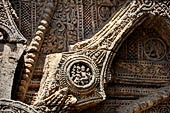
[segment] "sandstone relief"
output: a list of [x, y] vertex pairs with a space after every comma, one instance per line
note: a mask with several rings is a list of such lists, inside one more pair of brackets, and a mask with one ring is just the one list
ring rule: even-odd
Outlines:
[[101, 113], [156, 113], [170, 113], [169, 99], [170, 97], [169, 75], [170, 71], [169, 67], [170, 55], [170, 42], [169, 38], [170, 22], [170, 2], [167, 0], [80, 0], [40, 0], [36, 1], [24, 0], [0, 0], [0, 79], [0, 112], [31, 113], [92, 113], [96, 112]]

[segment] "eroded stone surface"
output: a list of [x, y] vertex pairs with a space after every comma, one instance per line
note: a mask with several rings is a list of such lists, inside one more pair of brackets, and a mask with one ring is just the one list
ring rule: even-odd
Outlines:
[[[166, 0], [165, 1], [157, 0], [127, 0], [127, 2], [116, 0], [93, 0], [75, 1], [71, 0], [67, 1], [52, 0], [46, 1], [41, 1], [26, 3], [21, 7], [22, 1], [14, 2], [20, 7], [18, 13], [21, 20], [19, 23], [26, 26], [18, 26], [29, 34], [25, 33], [30, 42], [25, 54], [24, 61], [25, 66], [21, 75], [19, 82], [17, 93], [17, 99], [33, 106], [31, 109], [35, 109], [39, 112], [78, 112], [88, 108], [97, 105], [94, 109], [87, 110], [88, 113], [96, 111], [100, 113], [109, 112], [125, 112], [129, 113], [142, 112], [158, 111], [162, 113], [169, 110], [163, 108], [160, 104], [161, 102], [168, 101], [169, 97], [169, 67], [169, 35], [168, 33], [169, 29], [170, 17], [169, 8], [170, 2]], [[5, 94], [10, 92], [12, 84], [14, 69], [22, 52], [18, 50], [22, 45], [19, 48], [18, 43], [22, 42], [21, 40], [17, 41], [10, 31], [6, 31], [5, 27], [0, 28], [0, 40], [2, 44], [2, 69], [1, 73], [4, 80], [0, 82], [2, 86], [2, 96], [10, 96]], [[20, 8], [29, 12], [30, 16], [22, 16]], [[0, 6], [3, 10], [0, 12], [4, 15], [5, 9], [3, 5], [8, 2], [3, 2]], [[30, 106], [20, 103], [21, 110], [26, 108]], [[14, 101], [8, 101], [11, 105], [19, 105]], [[43, 8], [42, 13], [38, 13], [38, 6]], [[30, 19], [33, 23], [29, 26], [26, 20]], [[7, 20], [5, 25], [10, 23], [10, 21], [1, 17], [3, 21]], [[110, 21], [102, 28], [101, 27], [106, 20]], [[16, 18], [15, 12], [11, 9], [12, 16]], [[74, 44], [68, 50], [70, 44]], [[41, 3], [45, 3], [44, 7]], [[59, 54], [56, 52], [64, 52]], [[9, 79], [8, 82], [3, 82]], [[32, 34], [34, 30], [35, 35]], [[4, 33], [8, 35], [3, 36]], [[159, 107], [152, 107], [156, 105]], [[27, 18], [24, 20], [21, 18]]]
[[[15, 71], [19, 60], [25, 48], [24, 49], [24, 45], [26, 41], [16, 26], [15, 22], [13, 16], [14, 18], [15, 11], [13, 10], [9, 1], [0, 1], [0, 98], [6, 98], [10, 99], [11, 97], [13, 84]], [[17, 19], [16, 15], [15, 16]]]
[[0, 73], [0, 98], [6, 98], [10, 99], [11, 98], [13, 82], [14, 78], [15, 71], [19, 60], [21, 56], [23, 53], [24, 48], [22, 44], [0, 44], [0, 46], [2, 50], [0, 54], [1, 54], [0, 63], [0, 70], [1, 68]]

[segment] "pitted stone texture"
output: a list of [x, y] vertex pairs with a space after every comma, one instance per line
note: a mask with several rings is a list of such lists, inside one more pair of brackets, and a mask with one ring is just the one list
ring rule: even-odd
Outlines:
[[23, 52], [24, 48], [23, 45], [17, 44], [0, 44], [0, 70], [1, 68], [0, 73], [0, 98], [6, 98], [10, 99], [11, 98], [11, 94], [13, 83], [14, 78], [15, 70], [17, 66], [18, 61]]

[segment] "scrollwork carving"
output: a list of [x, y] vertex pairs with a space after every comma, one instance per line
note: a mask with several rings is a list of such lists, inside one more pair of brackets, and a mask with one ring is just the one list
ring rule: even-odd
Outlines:
[[161, 1], [160, 0], [156, 1], [150, 0], [142, 0], [141, 4], [142, 2], [142, 11], [147, 11], [145, 12], [150, 13], [154, 15], [158, 15], [165, 16], [169, 18], [170, 18], [170, 11], [169, 13], [170, 2], [165, 0]]
[[45, 37], [45, 39], [43, 43], [41, 52], [45, 54], [60, 52], [67, 51], [68, 49], [67, 44], [69, 45], [74, 44], [80, 39], [77, 39], [82, 37], [78, 37], [78, 32], [77, 32], [79, 24], [79, 21], [82, 21], [77, 19], [77, 15], [76, 14], [78, 9], [77, 8], [76, 9], [77, 5], [75, 1], [71, 1], [65, 0], [67, 1], [59, 1], [58, 5], [56, 6], [56, 10], [54, 13], [53, 19], [50, 26], [50, 32], [48, 37]]

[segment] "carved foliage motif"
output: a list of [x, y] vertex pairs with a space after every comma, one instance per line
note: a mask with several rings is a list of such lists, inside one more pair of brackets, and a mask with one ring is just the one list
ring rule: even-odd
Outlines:
[[[77, 43], [72, 49], [74, 50], [79, 49], [86, 49], [84, 48], [92, 49], [101, 48], [103, 45], [106, 48], [112, 49], [114, 45], [115, 44], [111, 44], [115, 41], [121, 41], [120, 39], [118, 40], [114, 39], [117, 38], [118, 34], [122, 32], [120, 31], [127, 28], [124, 26], [128, 26], [128, 25], [131, 21], [132, 23], [138, 19], [138, 18], [144, 14], [149, 13], [154, 15], [158, 15], [169, 17], [169, 13], [168, 9], [169, 5], [168, 3], [170, 2], [158, 2], [150, 0], [148, 2], [144, 0], [145, 1], [139, 1], [133, 0], [130, 4], [130, 8], [127, 9], [126, 14], [124, 14], [124, 16], [118, 18], [121, 19], [120, 23], [112, 25], [114, 26], [113, 30], [108, 30], [107, 34], [103, 35], [100, 34], [102, 34], [102, 32], [98, 32], [94, 37], [89, 40], [85, 41], [81, 43]], [[107, 25], [102, 29], [105, 29], [107, 32], [107, 29], [111, 29], [106, 27], [108, 27]], [[164, 9], [163, 13], [159, 10], [157, 9]], [[114, 19], [109, 22], [111, 22], [115, 21], [115, 18], [112, 18]], [[101, 40], [96, 43], [97, 39], [98, 41], [99, 39]], [[100, 35], [103, 37], [99, 37]]]
[[170, 14], [169, 10], [170, 6], [170, 2], [165, 0], [161, 1], [161, 0], [156, 1], [150, 0], [142, 0], [142, 10], [144, 11], [148, 11], [146, 12], [150, 13], [154, 15], [158, 15], [165, 16], [169, 18], [170, 18]]
[[[108, 1], [106, 2], [98, 1], [94, 0], [88, 1], [76, 1], [73, 0], [69, 1], [59, 1], [59, 5], [57, 7], [51, 26], [50, 30], [49, 37], [46, 37], [46, 39], [43, 45], [42, 53], [46, 54], [60, 52], [64, 51], [68, 51], [69, 48], [68, 45], [72, 45], [78, 42], [88, 38], [98, 31], [104, 24], [104, 22], [108, 20], [111, 16], [111, 12], [116, 12], [118, 7], [121, 7], [118, 5], [121, 5], [124, 1], [120, 3], [116, 2], [117, 0], [113, 3]], [[104, 15], [107, 14], [103, 12], [107, 11], [108, 15]]]
[[[78, 5], [75, 4], [77, 3], [73, 0], [69, 1], [65, 0], [67, 1], [59, 1], [59, 3], [56, 8], [55, 14], [54, 14], [52, 23], [51, 24], [51, 29], [49, 34], [46, 38], [43, 45], [42, 52], [43, 53], [47, 54], [48, 53], [53, 53], [60, 52], [68, 50], [68, 45], [76, 43], [77, 41], [81, 41], [78, 38], [78, 33], [77, 33], [79, 29], [78, 27], [79, 23], [80, 20], [81, 22], [81, 17], [79, 21], [78, 19], [77, 14], [78, 13], [77, 10]], [[80, 32], [81, 34], [81, 31]]]

